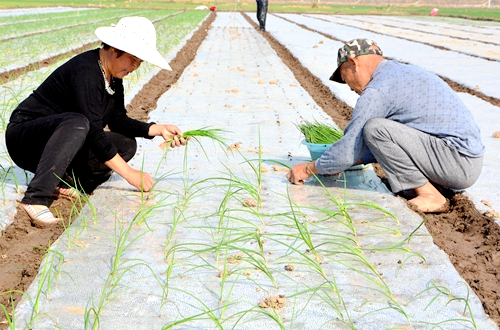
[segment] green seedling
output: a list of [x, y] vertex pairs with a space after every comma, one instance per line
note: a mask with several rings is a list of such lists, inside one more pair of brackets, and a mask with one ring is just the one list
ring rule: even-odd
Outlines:
[[187, 170], [187, 158], [189, 145], [189, 141], [197, 142], [200, 146], [206, 158], [210, 161], [210, 158], [203, 147], [200, 138], [207, 138], [219, 144], [224, 151], [227, 149], [226, 139], [222, 134], [227, 131], [221, 129], [217, 129], [213, 128], [204, 127], [199, 129], [186, 131], [181, 136], [177, 136], [167, 140], [161, 144], [161, 148], [165, 148], [165, 152], [164, 159], [169, 150], [174, 138], [179, 138], [181, 137], [187, 139], [187, 142], [184, 151], [183, 169], [186, 174]]
[[470, 291], [469, 287], [466, 283], [460, 282], [459, 283], [465, 285], [467, 292], [466, 298], [461, 297], [457, 297], [452, 294], [451, 290], [441, 285], [438, 285], [436, 280], [432, 279], [434, 280], [429, 281], [426, 289], [422, 291], [413, 297], [409, 302], [413, 301], [417, 299], [426, 293], [430, 294], [435, 290], [435, 295], [429, 302], [424, 309], [426, 310], [433, 305], [436, 300], [441, 296], [445, 296], [449, 298], [449, 300], [446, 305], [450, 304], [451, 302], [458, 301], [464, 303], [464, 308], [462, 313], [465, 317], [469, 311], [470, 319], [456, 319], [446, 320], [440, 323], [458, 322], [462, 322], [471, 323], [475, 329], [478, 329], [472, 311], [470, 304], [469, 305]]
[[48, 297], [51, 287], [54, 276], [53, 277], [54, 267], [54, 254], [59, 257], [59, 266], [55, 268], [56, 275], [60, 272], [60, 268], [62, 264], [61, 260], [64, 259], [61, 253], [50, 249], [46, 249], [39, 247], [38, 248], [46, 250], [44, 257], [44, 261], [39, 271], [38, 277], [39, 279], [35, 299], [29, 299], [33, 306], [28, 324], [28, 328], [32, 327], [37, 318], [40, 314], [40, 304], [42, 296], [44, 292], [44, 287], [46, 288], [45, 295]]
[[313, 242], [311, 234], [307, 222], [307, 220], [302, 222], [296, 217], [298, 212], [304, 219], [306, 218], [295, 203], [293, 203], [291, 198], [288, 196], [289, 203], [293, 220], [298, 231], [300, 237], [307, 246], [308, 248], [314, 255], [318, 264], [321, 262], [320, 257]]
[[194, 321], [207, 319], [212, 321], [214, 325], [217, 329], [224, 330], [225, 328], [222, 323], [221, 317], [215, 313], [227, 309], [227, 307], [235, 303], [230, 302], [226, 302], [222, 305], [218, 307], [214, 308], [210, 308], [205, 302], [195, 295], [188, 292], [184, 290], [176, 288], [172, 288], [172, 290], [178, 291], [187, 295], [192, 299], [198, 302], [199, 306], [189, 302], [188, 298], [185, 301], [186, 304], [194, 308], [194, 309], [201, 310], [201, 312], [191, 316], [184, 318], [180, 319], [165, 325], [161, 330], [166, 330], [170, 329], [177, 328], [182, 325]]
[[1, 295], [5, 294], [9, 294], [11, 295], [10, 299], [10, 303], [12, 310], [10, 314], [6, 307], [2, 304], [0, 304], [1, 310], [2, 310], [7, 323], [8, 327], [9, 330], [16, 330], [16, 323], [15, 310], [15, 306], [14, 299], [12, 294], [17, 292], [18, 293], [23, 293], [20, 291], [14, 290], [12, 291], [4, 292], [0, 294]]
[[344, 134], [343, 132], [337, 125], [322, 123], [315, 119], [314, 118], [314, 122], [309, 121], [305, 120], [301, 123], [296, 123], [295, 125], [304, 136], [306, 141], [310, 143], [325, 144], [332, 144], [336, 142], [342, 138]]
[[[346, 307], [343, 299], [340, 294], [340, 290], [338, 290], [335, 280], [334, 275], [332, 275], [334, 281], [328, 281], [318, 286], [310, 287], [306, 283], [302, 284], [308, 288], [304, 290], [299, 291], [287, 296], [288, 299], [295, 298], [299, 297], [303, 295], [308, 295], [308, 303], [313, 298], [319, 298], [329, 306], [342, 324], [348, 326], [350, 329], [355, 330], [356, 328], [353, 322], [350, 317], [349, 312]], [[324, 326], [318, 327], [321, 329], [326, 328], [333, 328], [326, 325], [328, 324], [324, 324]], [[338, 300], [334, 300], [336, 296]], [[327, 321], [328, 323], [332, 321]]]

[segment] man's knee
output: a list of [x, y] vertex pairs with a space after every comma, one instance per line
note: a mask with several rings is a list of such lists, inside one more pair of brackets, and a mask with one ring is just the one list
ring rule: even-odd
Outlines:
[[373, 139], [374, 137], [378, 136], [385, 127], [385, 124], [387, 120], [382, 118], [372, 118], [367, 121], [363, 129], [363, 136], [365, 140], [365, 141], [369, 141]]

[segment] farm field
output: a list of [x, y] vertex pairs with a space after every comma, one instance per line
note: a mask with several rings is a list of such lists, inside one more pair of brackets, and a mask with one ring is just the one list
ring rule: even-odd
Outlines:
[[[47, 252], [37, 276], [28, 274], [22, 260], [1, 270], [14, 277], [17, 272], [35, 278], [12, 313], [18, 328], [106, 329], [121, 328], [219, 328], [252, 329], [258, 327], [289, 329], [311, 328], [360, 329], [399, 328], [496, 329], [499, 321], [498, 289], [499, 239], [494, 210], [500, 210], [497, 186], [499, 140], [492, 137], [500, 113], [497, 71], [500, 58], [497, 24], [468, 26], [451, 20], [432, 22], [406, 17], [385, 18], [368, 16], [347, 19], [343, 16], [282, 14], [268, 16], [268, 33], [258, 33], [252, 13], [224, 13], [157, 11], [141, 14], [155, 19], [158, 32], [165, 37], [159, 50], [179, 65], [170, 76], [145, 65], [129, 79], [129, 112], [156, 122], [173, 122], [185, 130], [208, 126], [224, 129], [230, 148], [202, 140], [188, 144], [186, 150], [164, 151], [157, 140], [140, 142], [139, 153], [132, 162], [152, 174], [159, 183], [150, 195], [135, 194], [117, 175], [78, 205], [53, 204], [69, 213], [74, 222]], [[472, 199], [454, 197], [450, 213], [426, 218], [408, 208], [403, 199], [392, 196], [372, 168], [307, 182], [304, 186], [289, 185], [285, 179], [286, 167], [309, 158], [294, 123], [305, 118], [319, 118], [345, 126], [357, 96], [345, 87], [326, 81], [335, 66], [337, 48], [345, 41], [361, 35], [378, 41], [387, 57], [421, 66], [441, 76], [456, 88], [479, 122], [488, 151], [482, 178], [465, 195]], [[3, 130], [13, 106], [65, 59], [60, 59], [41, 69], [26, 69], [26, 73], [1, 85]], [[28, 219], [18, 214], [13, 225], [15, 201], [21, 198], [29, 176], [12, 166], [3, 147], [2, 154], [5, 233], [13, 226]], [[8, 42], [33, 36], [44, 28], [35, 23], [33, 30], [6, 38]], [[3, 261], [12, 257], [4, 252], [10, 242], [7, 234], [0, 241]], [[63, 53], [80, 46], [70, 41], [59, 47]], [[28, 226], [23, 229], [31, 236], [46, 234]], [[25, 58], [26, 62], [43, 60], [44, 50], [39, 55]], [[89, 31], [75, 26], [82, 34], [89, 34], [88, 46], [93, 44]], [[191, 53], [193, 61], [176, 58]], [[472, 44], [486, 44], [482, 53]], [[442, 248], [440, 240], [455, 241]], [[189, 43], [196, 36], [199, 46]]]

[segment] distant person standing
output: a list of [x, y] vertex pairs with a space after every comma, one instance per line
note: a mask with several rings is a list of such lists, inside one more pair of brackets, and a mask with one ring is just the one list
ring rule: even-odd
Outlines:
[[257, 6], [257, 20], [259, 21], [259, 25], [260, 31], [265, 31], [266, 18], [267, 14], [268, 4], [268, 0], [256, 0]]

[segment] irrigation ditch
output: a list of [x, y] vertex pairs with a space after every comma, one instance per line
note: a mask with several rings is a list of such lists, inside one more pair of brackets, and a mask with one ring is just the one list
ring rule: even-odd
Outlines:
[[[500, 325], [500, 273], [500, 230], [492, 217], [478, 212], [471, 201], [463, 195], [449, 192], [450, 212], [437, 215], [421, 215], [436, 244], [445, 251], [458, 271], [481, 300], [485, 310], [496, 323]], [[9, 257], [0, 259], [0, 273], [4, 274], [8, 270], [19, 269], [18, 272], [8, 272], [13, 276], [0, 286], [0, 292], [11, 290], [25, 291], [37, 273], [45, 250], [63, 233], [65, 228], [62, 224], [50, 229], [40, 229], [32, 227], [26, 215], [19, 208], [14, 223], [7, 228], [0, 239], [1, 254]], [[173, 72], [161, 71], [140, 91], [127, 108], [132, 117], [143, 120], [147, 119], [148, 113], [155, 109], [158, 98], [174, 84], [188, 65], [192, 62], [198, 48], [205, 38], [217, 14], [213, 13], [195, 33], [170, 64]], [[263, 36], [291, 71], [302, 86], [328, 115], [343, 128], [349, 121], [352, 109], [333, 95], [327, 87], [295, 58], [287, 48], [282, 45], [267, 32], [262, 32]], [[57, 209], [65, 219], [74, 219], [83, 205], [75, 205], [65, 200], [56, 200], [52, 207]], [[455, 91], [470, 93], [498, 106], [500, 101], [445, 79]], [[10, 295], [1, 295], [0, 304], [10, 306]], [[246, 14], [242, 13], [248, 22], [258, 30], [257, 26]], [[12, 296], [15, 305], [21, 296], [20, 292]], [[377, 169], [378, 176], [384, 178], [383, 170]], [[3, 329], [4, 323], [0, 327]]]

